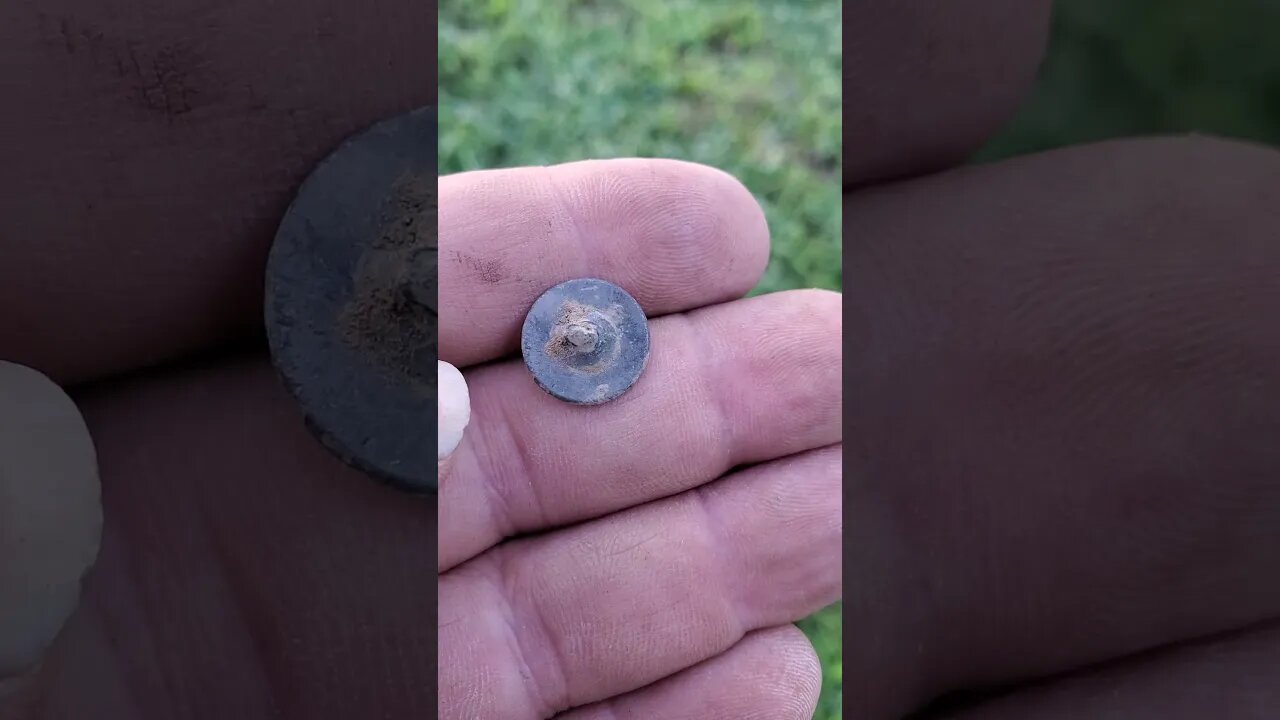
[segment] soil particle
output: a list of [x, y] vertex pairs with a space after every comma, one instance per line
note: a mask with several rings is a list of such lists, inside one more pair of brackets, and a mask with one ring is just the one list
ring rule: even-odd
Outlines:
[[424, 178], [409, 176], [397, 183], [387, 206], [379, 237], [371, 244], [355, 269], [352, 298], [341, 310], [336, 322], [343, 343], [360, 353], [383, 371], [421, 387], [429, 387], [435, 377], [432, 367], [436, 352], [437, 317], [434, 308], [414, 301], [407, 290], [411, 283], [418, 283], [435, 293], [437, 261], [436, 217], [438, 208], [434, 189]]
[[573, 300], [565, 300], [562, 304], [556, 322], [552, 328], [549, 340], [545, 346], [545, 351], [548, 356], [557, 360], [565, 361], [575, 356], [577, 352], [566, 336], [568, 328], [575, 324], [585, 324], [591, 322], [592, 309]]

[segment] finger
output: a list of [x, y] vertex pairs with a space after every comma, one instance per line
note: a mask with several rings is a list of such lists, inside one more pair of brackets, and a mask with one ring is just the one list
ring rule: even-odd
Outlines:
[[718, 170], [676, 161], [632, 159], [573, 163], [554, 167], [464, 173], [439, 179], [440, 280], [440, 357], [460, 367], [490, 360], [518, 348], [520, 326], [533, 301], [548, 288], [564, 280], [586, 276], [608, 279], [631, 293], [649, 315], [680, 311], [743, 296], [759, 281], [768, 259], [768, 231], [761, 207], [739, 182]]
[[847, 198], [844, 218], [861, 231], [849, 244], [851, 331], [846, 387], [858, 399], [845, 418], [857, 446], [852, 458], [850, 563], [860, 580], [844, 611], [861, 642], [845, 649], [858, 713], [896, 715], [916, 696], [1052, 673], [1273, 617], [1280, 609], [1280, 436], [1280, 255], [1280, 154], [1254, 146], [1197, 139], [1166, 139], [1094, 145], [959, 171]]
[[706, 487], [572, 528], [502, 546], [440, 577], [439, 652], [452, 660], [440, 669], [439, 687], [450, 689], [440, 708], [442, 718], [482, 717], [505, 720], [548, 717], [556, 712], [634, 690], [724, 652], [751, 630], [792, 622], [836, 600], [840, 593], [841, 453], [838, 446], [757, 466]]
[[110, 6], [91, 0], [0, 3], [0, 81], [9, 111], [0, 115], [0, 277], [0, 343], [9, 358], [45, 371], [62, 384], [83, 381], [197, 352], [232, 338], [261, 333], [263, 268], [270, 241], [298, 183], [341, 139], [377, 120], [434, 101], [434, 16], [417, 0], [376, 0], [367, 8], [341, 4], [323, 8], [300, 0], [253, 4], [127, 0]]
[[978, 3], [936, 5], [881, 1], [854, 3], [845, 8], [844, 143], [843, 173], [845, 185], [925, 173], [961, 163], [1008, 120], [1033, 79], [1047, 39], [1051, 3], [1047, 0], [990, 0]]
[[1199, 720], [1213, 716], [1235, 720], [1271, 720], [1280, 706], [1280, 627], [1273, 624], [1238, 633], [1150, 653], [1069, 678], [1052, 681], [964, 711], [940, 716], [953, 720], [1072, 720], [1085, 717], [1097, 720]]
[[559, 720], [649, 720], [653, 718], [668, 720], [812, 720], [821, 687], [821, 668], [814, 650], [805, 636], [792, 625], [752, 632], [727, 652], [650, 686], [623, 696], [558, 716]]
[[466, 427], [470, 421], [470, 401], [469, 392], [464, 375], [455, 367], [442, 361], [438, 361], [438, 376], [437, 389], [438, 411], [437, 425], [438, 435], [437, 443], [438, 455], [438, 484], [444, 484], [452, 466], [451, 458], [461, 441]]
[[589, 518], [673, 494], [707, 482], [740, 465], [771, 459], [839, 442], [841, 424], [841, 295], [824, 291], [795, 291], [757, 297], [652, 322], [652, 355], [644, 375], [628, 393], [608, 404], [588, 409], [562, 403], [541, 392], [519, 361], [482, 368], [469, 374], [476, 417], [468, 439], [455, 456], [451, 482], [440, 490], [440, 569], [447, 569], [510, 536]]
[[[74, 609], [80, 597], [80, 581], [97, 557], [101, 520], [98, 480], [94, 447], [82, 417], [70, 398], [43, 375], [17, 364], [0, 362], [0, 683], [32, 670]], [[0, 685], [0, 698], [6, 693]]]
[[436, 652], [431, 625], [437, 582], [427, 559], [436, 541], [435, 508], [383, 486], [338, 462], [306, 431], [296, 407], [264, 358], [185, 368], [94, 388], [77, 396], [98, 448], [106, 522], [100, 558], [87, 582], [83, 603], [47, 655], [35, 684], [48, 717], [165, 718], [191, 716], [196, 707], [217, 718], [294, 717], [304, 718], [421, 717], [434, 709]]

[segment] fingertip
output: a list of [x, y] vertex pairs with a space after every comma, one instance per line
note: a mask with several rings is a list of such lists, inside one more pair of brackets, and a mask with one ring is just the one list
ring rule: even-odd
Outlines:
[[440, 471], [444, 471], [446, 462], [461, 442], [465, 430], [470, 420], [470, 399], [466, 380], [460, 371], [450, 363], [438, 360], [438, 460]]
[[56, 384], [35, 370], [14, 363], [0, 362], [0, 680], [23, 675], [36, 666], [78, 604], [82, 579], [97, 558], [102, 527], [102, 515], [96, 453], [86, 425], [75, 403]]
[[795, 717], [812, 718], [821, 696], [823, 673], [821, 662], [811, 641], [796, 625], [788, 624], [760, 631], [747, 638], [743, 642], [754, 641], [776, 658], [779, 666], [774, 676], [776, 680], [771, 683], [762, 683], [765, 692], [773, 697], [777, 706], [787, 708]]
[[[701, 301], [702, 305], [739, 298], [751, 290], [763, 276], [769, 261], [771, 241], [766, 215], [759, 201], [740, 179], [723, 170], [703, 164], [670, 159], [630, 159], [613, 161], [594, 167], [595, 172], [608, 172], [600, 179], [599, 208], [634, 223], [649, 223], [651, 231], [637, 234], [647, 238], [647, 242], [636, 244], [627, 260], [635, 263], [632, 293], [645, 298], [680, 298], [689, 294], [687, 289], [670, 286], [671, 281], [686, 282], [689, 268], [696, 268], [709, 290], [718, 291]], [[686, 302], [652, 303], [658, 312], [685, 309]]]
[[734, 225], [727, 234], [735, 247], [729, 256], [736, 257], [742, 266], [738, 277], [739, 285], [733, 288], [729, 299], [733, 299], [751, 290], [763, 277], [769, 262], [771, 251], [771, 234], [766, 215], [762, 205], [754, 194], [740, 179], [720, 169], [701, 166], [709, 172], [724, 198], [724, 207], [731, 212], [730, 220]]
[[943, 5], [902, 2], [851, 3], [845, 17], [845, 57], [858, 59], [847, 64], [843, 77], [843, 181], [847, 188], [924, 174], [960, 164], [1009, 121], [1036, 76], [1048, 40], [1053, 3], [1048, 0], [991, 0], [987, 2]]

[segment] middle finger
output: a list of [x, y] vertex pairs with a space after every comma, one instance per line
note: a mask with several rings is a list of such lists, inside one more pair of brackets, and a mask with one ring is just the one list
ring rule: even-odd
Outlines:
[[841, 437], [841, 295], [822, 291], [793, 291], [744, 300], [652, 321], [653, 352], [647, 371], [632, 390], [609, 404], [584, 408], [561, 402], [540, 391], [519, 361], [469, 371], [473, 421], [452, 460], [452, 471], [439, 490], [439, 569], [443, 572], [510, 536], [598, 516], [676, 493], [712, 480], [733, 468], [835, 443]]
[[578, 162], [543, 168], [477, 171], [439, 178], [440, 297], [444, 306], [439, 320], [440, 359], [461, 367], [499, 358], [517, 348], [523, 312], [549, 286], [579, 276], [603, 277], [627, 289], [650, 316], [671, 313], [742, 297], [758, 282], [769, 257], [769, 235], [762, 209], [743, 185], [729, 175], [709, 167], [670, 160], [620, 159]]

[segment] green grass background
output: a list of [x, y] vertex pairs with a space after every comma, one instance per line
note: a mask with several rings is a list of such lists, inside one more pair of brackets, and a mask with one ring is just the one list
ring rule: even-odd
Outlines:
[[738, 177], [761, 200], [772, 230], [774, 254], [759, 291], [801, 287], [840, 288], [840, 0], [782, 0], [742, 2], [735, 0], [447, 0], [440, 4], [439, 42], [440, 114], [440, 172], [622, 156], [670, 157], [714, 165]]
[[[841, 288], [840, 203], [840, 1], [834, 0], [446, 0], [440, 3], [440, 169], [442, 173], [613, 156], [673, 157], [715, 165], [737, 176], [757, 195], [769, 220], [774, 243], [770, 267], [756, 292], [802, 287]], [[1035, 87], [1013, 122], [974, 157], [985, 162], [1069, 144], [1144, 133], [1198, 131], [1280, 144], [1280, 4], [1274, 0], [1062, 0], [1055, 13], [1050, 49]], [[842, 705], [841, 608], [838, 604], [802, 622], [824, 665], [824, 685], [817, 720], [839, 719]]]

